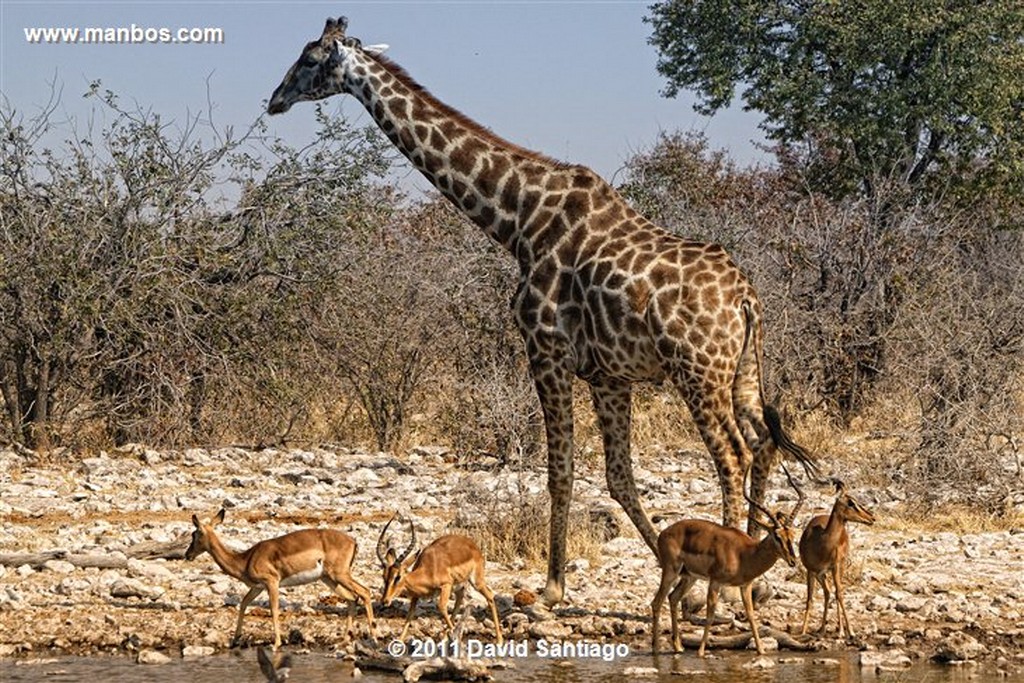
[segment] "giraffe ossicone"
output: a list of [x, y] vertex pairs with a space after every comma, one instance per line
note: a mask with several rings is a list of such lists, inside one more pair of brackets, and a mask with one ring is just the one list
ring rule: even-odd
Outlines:
[[[572, 377], [588, 381], [603, 441], [608, 489], [655, 553], [658, 535], [642, 506], [634, 483], [630, 450], [631, 383], [670, 380], [681, 393], [712, 457], [722, 490], [724, 524], [738, 527], [744, 516], [744, 473], [752, 466], [751, 499], [763, 503], [767, 478], [779, 449], [800, 461], [813, 476], [813, 459], [786, 435], [777, 414], [763, 399], [761, 305], [751, 284], [721, 246], [684, 239], [651, 223], [632, 208], [606, 181], [584, 166], [563, 163], [508, 142], [431, 95], [392, 60], [346, 35], [347, 19], [328, 19], [321, 36], [307, 44], [272, 96], [267, 106], [271, 115], [288, 111], [294, 103], [348, 93], [360, 101], [387, 137], [446, 198], [517, 260], [521, 277], [512, 301], [515, 321], [522, 334], [545, 421], [551, 513], [548, 576], [543, 598], [548, 605], [561, 601], [564, 591], [567, 525], [573, 478]], [[750, 507], [748, 529], [755, 526]]]

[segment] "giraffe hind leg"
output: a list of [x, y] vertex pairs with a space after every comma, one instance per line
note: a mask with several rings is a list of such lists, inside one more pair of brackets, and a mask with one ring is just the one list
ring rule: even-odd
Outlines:
[[698, 390], [683, 376], [674, 381], [687, 403], [694, 420], [716, 468], [723, 497], [723, 524], [738, 529], [744, 517], [743, 474], [752, 457], [732, 413], [731, 400], [728, 387], [716, 387], [708, 381], [702, 382], [703, 388]]

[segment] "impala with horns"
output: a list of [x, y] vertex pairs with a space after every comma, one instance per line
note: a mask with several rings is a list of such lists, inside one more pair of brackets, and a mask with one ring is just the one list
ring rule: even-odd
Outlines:
[[658, 559], [662, 574], [659, 588], [652, 602], [652, 652], [657, 652], [660, 633], [660, 611], [667, 594], [669, 599], [673, 646], [676, 652], [682, 650], [678, 620], [679, 604], [698, 578], [708, 579], [706, 621], [697, 656], [703, 657], [714, 617], [720, 588], [724, 586], [740, 586], [744, 606], [758, 653], [764, 654], [754, 613], [752, 594], [752, 582], [771, 568], [780, 557], [792, 567], [796, 565], [792, 524], [804, 500], [804, 494], [786, 470], [787, 477], [799, 496], [791, 513], [771, 512], [747, 497], [753, 506], [769, 519], [767, 524], [753, 517], [756, 524], [768, 533], [760, 542], [740, 530], [704, 520], [687, 519], [674, 523], [661, 532], [658, 539]]
[[351, 568], [357, 549], [356, 542], [344, 532], [327, 529], [305, 529], [259, 542], [243, 552], [233, 551], [224, 546], [213, 529], [224, 521], [225, 509], [221, 510], [205, 524], [192, 514], [194, 528], [190, 544], [185, 554], [186, 560], [192, 560], [207, 551], [223, 572], [247, 585], [250, 589], [241, 600], [233, 642], [237, 643], [241, 637], [243, 620], [247, 607], [262, 591], [267, 590], [275, 635], [274, 648], [279, 648], [281, 643], [279, 623], [279, 588], [307, 584], [319, 580], [348, 602], [347, 632], [351, 635], [356, 600], [364, 604], [371, 637], [375, 637], [371, 592], [351, 576]]
[[800, 538], [799, 545], [801, 561], [806, 569], [806, 584], [807, 588], [806, 603], [801, 635], [806, 634], [815, 590], [815, 582], [820, 583], [824, 596], [823, 616], [818, 632], [823, 634], [826, 630], [830, 596], [826, 574], [830, 572], [835, 586], [838, 636], [842, 637], [844, 626], [847, 637], [853, 637], [845, 608], [844, 597], [843, 574], [849, 546], [849, 537], [846, 527], [846, 521], [870, 525], [875, 521], [874, 515], [848, 493], [842, 481], [833, 479], [837, 497], [830, 514], [817, 515], [809, 521]]
[[453, 589], [455, 594], [454, 612], [458, 612], [462, 603], [467, 583], [471, 584], [487, 601], [495, 627], [497, 644], [502, 644], [503, 638], [493, 591], [486, 584], [484, 575], [485, 559], [473, 539], [460, 535], [448, 535], [440, 537], [424, 548], [412, 559], [407, 559], [416, 544], [415, 527], [409, 519], [411, 539], [409, 545], [399, 555], [385, 537], [391, 523], [398, 517], [397, 513], [385, 526], [378, 539], [377, 554], [383, 569], [384, 584], [382, 596], [382, 604], [388, 607], [396, 597], [408, 597], [410, 601], [406, 621], [398, 640], [405, 640], [418, 600], [429, 598], [438, 593], [438, 607], [448, 635], [456, 629], [446, 607]]

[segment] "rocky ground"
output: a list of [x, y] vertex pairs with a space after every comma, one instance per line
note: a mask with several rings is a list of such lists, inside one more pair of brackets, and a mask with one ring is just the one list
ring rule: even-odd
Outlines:
[[[506, 500], [543, 515], [544, 468], [515, 471], [453, 463], [441, 449], [419, 449], [404, 457], [336, 449], [247, 451], [233, 448], [162, 453], [137, 447], [60, 466], [38, 464], [32, 456], [0, 449], [0, 557], [58, 551], [29, 563], [0, 565], [0, 657], [27, 657], [56, 652], [83, 654], [115, 651], [214, 652], [228, 647], [243, 586], [219, 571], [207, 554], [191, 562], [177, 559], [134, 559], [140, 548], [181, 548], [191, 530], [190, 514], [208, 517], [224, 506], [228, 517], [220, 531], [226, 543], [237, 548], [305, 526], [332, 526], [349, 532], [360, 544], [353, 574], [378, 596], [381, 580], [374, 549], [380, 528], [396, 509], [412, 514], [422, 541], [484, 516]], [[1024, 528], [961, 534], [910, 527], [901, 519], [898, 491], [857, 490], [858, 498], [874, 509], [879, 522], [871, 528], [851, 525], [853, 556], [846, 604], [858, 639], [845, 643], [836, 640], [833, 620], [828, 638], [809, 640], [823, 649], [862, 649], [887, 662], [927, 658], [981, 661], [1013, 676], [1024, 672]], [[495, 590], [507, 637], [627, 643], [633, 652], [649, 652], [649, 604], [660, 578], [654, 558], [605, 492], [602, 469], [579, 464], [574, 505], [595, 512], [608, 529], [589, 557], [570, 560], [567, 601], [551, 615], [517, 603], [544, 584], [544, 568], [520, 562], [488, 564], [488, 582]], [[696, 451], [650, 457], [635, 471], [642, 498], [652, 513], [673, 511], [711, 519], [719, 517], [720, 495], [706, 456]], [[283, 589], [283, 630], [296, 644], [345, 648], [343, 609], [321, 584]], [[802, 574], [779, 563], [767, 575], [777, 594], [759, 608], [759, 617], [776, 630], [799, 631], [805, 592]], [[272, 630], [264, 595], [248, 612], [244, 638], [251, 644], [271, 642]], [[376, 609], [384, 640], [401, 629], [404, 605]], [[441, 634], [433, 602], [421, 608], [413, 633]], [[480, 597], [467, 630], [485, 640], [493, 635]], [[830, 493], [813, 491], [806, 512], [825, 512], [831, 505]], [[768, 496], [789, 505], [793, 494], [780, 486]], [[811, 624], [820, 620], [820, 593]], [[739, 625], [718, 627], [726, 634]]]

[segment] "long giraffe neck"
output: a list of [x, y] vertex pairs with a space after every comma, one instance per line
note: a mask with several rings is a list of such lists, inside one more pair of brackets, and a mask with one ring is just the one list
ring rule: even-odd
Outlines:
[[[588, 168], [563, 164], [505, 141], [433, 97], [399, 67], [385, 58], [365, 56], [364, 68], [351, 70], [346, 90], [359, 99], [387, 137], [441, 193], [492, 238], [511, 252], [521, 262], [535, 262], [543, 251], [552, 250], [594, 208], [594, 204], [617, 198], [616, 192]], [[616, 219], [629, 208], [620, 200], [615, 203]]]

